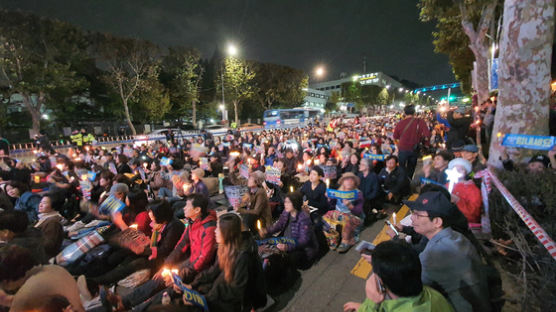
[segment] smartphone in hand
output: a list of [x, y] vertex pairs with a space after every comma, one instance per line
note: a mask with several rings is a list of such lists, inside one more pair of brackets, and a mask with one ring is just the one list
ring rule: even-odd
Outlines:
[[375, 247], [375, 245], [369, 242], [362, 240], [355, 248], [356, 251], [363, 254], [371, 254]]

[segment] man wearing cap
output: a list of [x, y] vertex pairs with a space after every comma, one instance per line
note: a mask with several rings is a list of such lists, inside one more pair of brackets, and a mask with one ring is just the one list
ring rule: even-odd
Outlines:
[[450, 129], [447, 135], [447, 148], [450, 149], [455, 141], [460, 140], [465, 140], [466, 135], [472, 122], [472, 116], [464, 116], [466, 110], [462, 107], [458, 107], [453, 111], [448, 112], [447, 118], [450, 124]]
[[414, 118], [415, 110], [414, 105], [407, 105], [404, 109], [405, 118], [397, 124], [394, 130], [394, 139], [398, 141], [399, 159], [400, 166], [404, 168], [408, 177], [412, 177], [417, 163], [418, 154], [415, 150], [415, 147], [423, 140], [427, 140], [427, 144], [431, 134], [425, 121], [419, 118]]
[[411, 219], [414, 229], [418, 233], [427, 237], [429, 241], [424, 250], [419, 256], [422, 266], [422, 280], [425, 285], [429, 285], [444, 294], [452, 304], [457, 312], [472, 311], [490, 311], [489, 297], [486, 276], [482, 274], [482, 263], [476, 249], [468, 239], [451, 228], [449, 222], [450, 210], [454, 208], [447, 197], [440, 192], [427, 192], [422, 194], [414, 201], [403, 201], [412, 210]]
[[462, 158], [470, 162], [472, 167], [471, 169], [470, 176], [473, 177], [475, 173], [481, 171], [487, 167], [480, 161], [479, 157], [479, 148], [475, 145], [465, 145], [462, 150], [461, 153]]

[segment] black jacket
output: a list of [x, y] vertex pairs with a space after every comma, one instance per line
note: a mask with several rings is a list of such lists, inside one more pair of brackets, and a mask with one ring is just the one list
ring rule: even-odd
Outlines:
[[378, 179], [381, 186], [381, 190], [385, 193], [392, 193], [396, 196], [405, 195], [408, 191], [409, 181], [404, 169], [398, 166], [390, 173], [387, 172], [385, 167], [382, 169], [379, 175]]

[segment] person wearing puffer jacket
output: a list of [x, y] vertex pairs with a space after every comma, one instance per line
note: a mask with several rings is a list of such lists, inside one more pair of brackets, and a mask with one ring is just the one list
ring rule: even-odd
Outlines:
[[301, 192], [287, 193], [284, 203], [284, 210], [280, 216], [279, 220], [265, 230], [261, 230], [261, 236], [270, 235], [281, 232], [281, 236], [294, 239], [297, 244], [278, 244], [277, 248], [282, 251], [287, 253], [290, 262], [298, 268], [307, 268], [311, 266], [318, 252], [318, 244], [311, 219], [308, 213], [302, 209], [303, 201]]

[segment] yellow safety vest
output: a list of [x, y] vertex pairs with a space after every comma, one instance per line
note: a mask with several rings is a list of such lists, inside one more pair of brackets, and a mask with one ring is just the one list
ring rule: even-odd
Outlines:
[[78, 146], [82, 146], [83, 144], [83, 137], [81, 133], [77, 133], [79, 134], [71, 135], [70, 137], [71, 141]]

